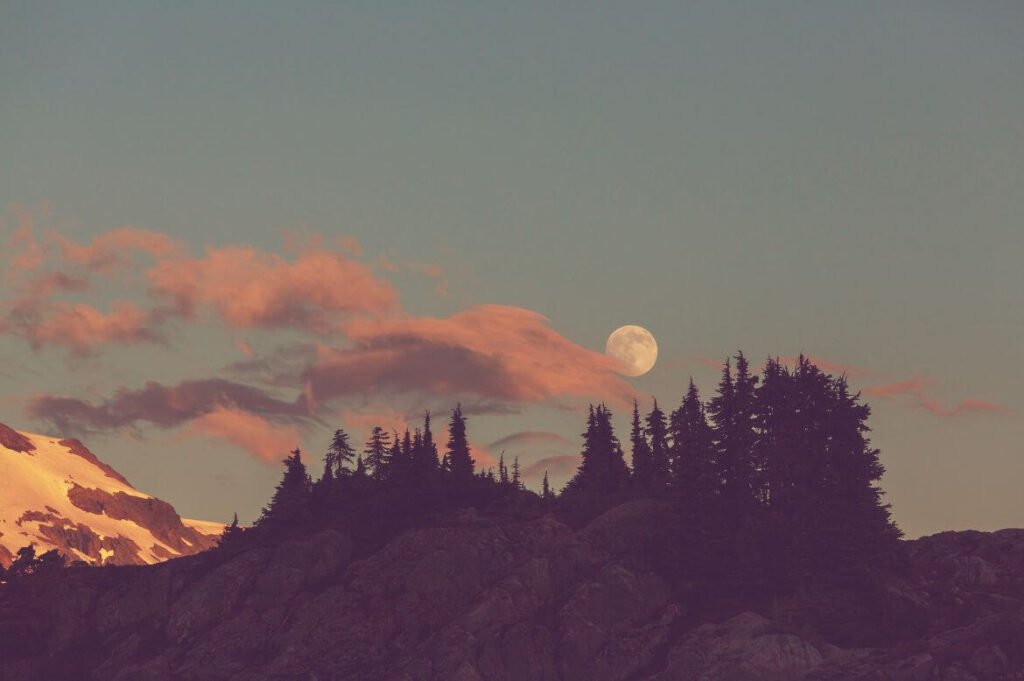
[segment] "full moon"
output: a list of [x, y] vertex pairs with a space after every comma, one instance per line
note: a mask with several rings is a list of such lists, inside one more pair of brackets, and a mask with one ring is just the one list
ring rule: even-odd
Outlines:
[[626, 325], [615, 330], [609, 337], [606, 343], [606, 354], [619, 362], [620, 366], [618, 370], [621, 374], [632, 377], [640, 376], [648, 372], [654, 365], [657, 359], [658, 349], [654, 336], [645, 328], [635, 325]]

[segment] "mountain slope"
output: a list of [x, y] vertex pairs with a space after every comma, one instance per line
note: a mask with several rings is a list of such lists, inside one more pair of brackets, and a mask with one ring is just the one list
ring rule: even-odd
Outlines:
[[273, 543], [245, 544], [151, 567], [76, 568], [36, 575], [0, 586], [0, 679], [11, 681], [177, 679], [252, 681], [259, 679], [311, 679], [405, 681], [789, 681], [889, 680], [996, 681], [1024, 678], [1024, 530], [947, 533], [904, 543], [909, 565], [898, 573], [878, 571], [876, 599], [862, 589], [808, 583], [782, 598], [737, 600], [735, 594], [674, 587], [646, 560], [672, 538], [663, 531], [677, 521], [665, 503], [641, 500], [614, 507], [576, 531], [551, 515], [522, 518], [465, 511], [438, 516], [387, 541], [380, 549], [360, 558], [347, 535], [330, 529]]
[[115, 470], [102, 462], [78, 440], [63, 440], [43, 435], [18, 432], [0, 423], [0, 564], [9, 565], [18, 549], [32, 543], [38, 554], [56, 547], [70, 559], [95, 564], [148, 564], [200, 551], [215, 545], [222, 524], [181, 519], [170, 504], [137, 490]]

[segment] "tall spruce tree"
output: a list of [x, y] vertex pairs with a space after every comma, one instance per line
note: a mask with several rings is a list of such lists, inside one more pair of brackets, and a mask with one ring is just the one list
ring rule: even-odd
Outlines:
[[513, 460], [511, 480], [512, 486], [516, 489], [522, 489], [523, 485], [521, 477], [521, 470], [518, 455]]
[[760, 497], [760, 475], [754, 450], [757, 440], [757, 435], [755, 431], [756, 413], [755, 393], [758, 378], [750, 372], [748, 362], [741, 350], [735, 355], [736, 362], [732, 432], [730, 436], [730, 445], [735, 451], [733, 458], [736, 464], [734, 475], [737, 500], [742, 499], [742, 503], [749, 505]]
[[720, 484], [716, 466], [714, 436], [708, 422], [698, 389], [691, 377], [687, 392], [679, 408], [672, 412], [669, 425], [672, 443], [673, 486], [687, 516], [691, 518], [708, 512], [718, 493]]
[[622, 490], [629, 484], [630, 474], [625, 462], [622, 450], [611, 422], [612, 413], [603, 403], [596, 408], [591, 404], [588, 412], [587, 429], [583, 436], [584, 441], [580, 465], [565, 491], [569, 496], [580, 494], [593, 497]]
[[422, 480], [430, 479], [436, 472], [439, 466], [438, 453], [433, 438], [430, 422], [430, 412], [426, 411], [424, 417], [423, 430], [417, 429], [413, 445], [413, 463], [416, 477]]
[[548, 470], [545, 470], [542, 482], [541, 498], [546, 501], [551, 499], [553, 495], [550, 486], [548, 474]]
[[370, 470], [372, 479], [379, 481], [387, 477], [390, 460], [390, 450], [391, 444], [389, 434], [379, 426], [373, 426], [371, 434], [365, 445], [363, 452], [365, 456], [362, 461]]
[[738, 521], [750, 513], [754, 504], [754, 457], [753, 446], [756, 439], [753, 429], [754, 404], [753, 398], [756, 379], [752, 378], [742, 353], [737, 353], [737, 376], [733, 377], [729, 359], [725, 362], [717, 393], [709, 403], [708, 408], [713, 424], [717, 460], [722, 487], [720, 497], [729, 516]]
[[655, 484], [662, 487], [668, 480], [670, 455], [667, 437], [667, 427], [665, 414], [659, 407], [655, 398], [652, 410], [647, 416], [645, 434], [649, 439], [650, 445], [652, 477]]
[[503, 449], [499, 457], [498, 472], [498, 482], [501, 484], [508, 484], [509, 480], [508, 475], [508, 471], [504, 459], [504, 451]]
[[400, 467], [404, 464], [402, 450], [401, 441], [397, 430], [393, 430], [392, 434], [391, 445], [388, 456], [390, 473], [393, 473], [396, 467]]
[[325, 455], [325, 468], [323, 478], [328, 480], [340, 477], [345, 469], [346, 464], [352, 464], [355, 458], [355, 452], [349, 443], [349, 435], [343, 430], [337, 428]]
[[257, 524], [260, 528], [276, 530], [308, 524], [312, 519], [310, 507], [310, 498], [311, 482], [301, 458], [301, 451], [297, 448], [284, 460], [285, 470], [281, 481], [277, 486], [271, 500], [263, 510]]
[[468, 480], [474, 475], [474, 460], [471, 455], [466, 432], [466, 419], [461, 410], [461, 404], [457, 404], [452, 413], [448, 428], [448, 438], [446, 455], [451, 473], [456, 480]]
[[633, 406], [630, 437], [632, 452], [632, 460], [633, 478], [639, 487], [645, 489], [651, 485], [654, 475], [653, 465], [650, 447], [641, 422], [637, 400], [633, 399]]
[[758, 431], [758, 457], [762, 466], [768, 515], [765, 541], [767, 566], [775, 583], [785, 584], [809, 572], [838, 576], [862, 571], [892, 550], [901, 533], [892, 521], [878, 484], [884, 470], [866, 435], [869, 406], [860, 403], [858, 395], [850, 395], [845, 377], [834, 378], [824, 373], [807, 358], [800, 355], [791, 373], [776, 360], [767, 362], [757, 397]]

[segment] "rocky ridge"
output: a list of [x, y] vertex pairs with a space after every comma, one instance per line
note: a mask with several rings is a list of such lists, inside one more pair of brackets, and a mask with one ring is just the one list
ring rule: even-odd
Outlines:
[[1024, 531], [945, 533], [907, 543], [908, 570], [880, 578], [879, 609], [857, 610], [851, 595], [811, 586], [753, 610], [698, 611], [685, 592], [671, 586], [645, 558], [672, 520], [668, 506], [644, 499], [613, 508], [577, 531], [548, 515], [529, 518], [492, 517], [470, 510], [444, 516], [425, 527], [406, 530], [371, 555], [355, 559], [350, 538], [332, 530], [275, 544], [214, 551], [153, 566], [71, 570], [59, 575], [31, 577], [0, 594], [0, 679], [334, 679], [401, 681], [570, 681], [636, 681], [770, 679], [866, 679], [970, 681], [1024, 678]]

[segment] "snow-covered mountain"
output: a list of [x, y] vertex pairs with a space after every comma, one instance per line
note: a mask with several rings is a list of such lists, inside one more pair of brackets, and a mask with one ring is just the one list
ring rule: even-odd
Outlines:
[[195, 553], [214, 546], [223, 527], [220, 523], [182, 519], [170, 504], [137, 490], [115, 470], [102, 462], [78, 440], [63, 440], [43, 435], [18, 432], [0, 423], [0, 564], [9, 565], [18, 548], [34, 543], [37, 554], [56, 547], [70, 559], [96, 564], [146, 564]]

